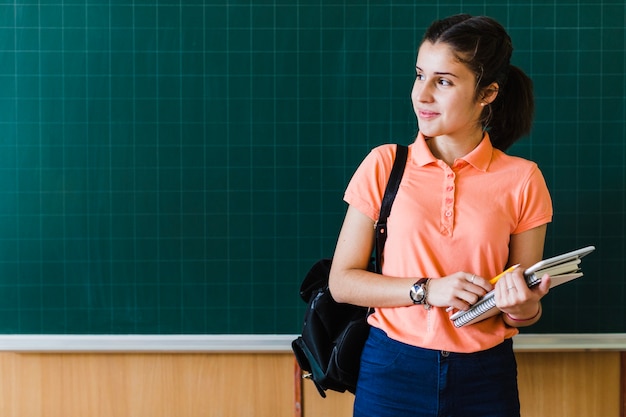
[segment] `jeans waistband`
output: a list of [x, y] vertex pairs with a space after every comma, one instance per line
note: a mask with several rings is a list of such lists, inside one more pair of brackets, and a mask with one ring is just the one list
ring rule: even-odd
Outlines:
[[376, 344], [383, 344], [392, 349], [401, 351], [417, 358], [429, 359], [433, 359], [440, 356], [446, 357], [450, 359], [459, 358], [468, 358], [473, 357], [478, 358], [482, 356], [489, 356], [511, 352], [513, 343], [511, 338], [506, 339], [500, 344], [486, 350], [470, 353], [461, 353], [417, 347], [389, 338], [383, 330], [373, 327], [370, 330], [370, 337]]

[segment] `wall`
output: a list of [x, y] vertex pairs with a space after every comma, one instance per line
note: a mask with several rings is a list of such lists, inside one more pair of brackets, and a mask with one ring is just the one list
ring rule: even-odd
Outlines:
[[[546, 256], [592, 244], [599, 249], [585, 261], [585, 278], [547, 297], [544, 316], [532, 332], [626, 332], [625, 248], [626, 240], [626, 134], [624, 1], [485, 0], [481, 1], [330, 1], [170, 0], [166, 1], [82, 0], [49, 1], [15, 0], [0, 3], [0, 333], [13, 334], [262, 334], [299, 332], [304, 305], [297, 295], [300, 281], [314, 260], [332, 254], [345, 209], [341, 196], [354, 169], [372, 147], [384, 142], [411, 143], [417, 129], [409, 95], [414, 78], [415, 57], [421, 34], [434, 19], [461, 12], [494, 16], [508, 28], [515, 46], [513, 61], [534, 79], [537, 109], [533, 131], [510, 151], [538, 162], [554, 198], [555, 219], [548, 229]], [[587, 309], [571, 309], [572, 300], [587, 303]]]

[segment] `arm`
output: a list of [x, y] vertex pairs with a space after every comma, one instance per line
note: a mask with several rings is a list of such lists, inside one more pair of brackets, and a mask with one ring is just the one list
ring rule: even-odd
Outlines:
[[520, 263], [522, 267], [511, 273], [506, 274], [495, 286], [496, 291], [495, 296], [497, 306], [503, 313], [504, 320], [509, 326], [516, 327], [528, 326], [537, 322], [541, 316], [541, 298], [548, 292], [550, 284], [549, 276], [544, 276], [540, 284], [532, 288], [528, 288], [522, 274], [525, 269], [542, 259], [547, 225], [543, 225], [511, 237], [510, 244], [509, 266]]
[[408, 306], [412, 304], [409, 295], [409, 289], [417, 279], [413, 278], [382, 279], [381, 275], [366, 270], [374, 245], [374, 221], [353, 207], [349, 206], [344, 221], [338, 240], [334, 255], [329, 278], [329, 286], [332, 296], [336, 301], [364, 306], [389, 307]]

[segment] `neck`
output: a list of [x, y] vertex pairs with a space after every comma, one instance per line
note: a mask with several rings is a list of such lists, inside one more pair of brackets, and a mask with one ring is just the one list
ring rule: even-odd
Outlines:
[[475, 134], [471, 135], [471, 140], [466, 139], [462, 140], [455, 139], [448, 136], [439, 136], [428, 138], [427, 143], [432, 153], [436, 158], [441, 160], [450, 166], [452, 166], [456, 160], [463, 157], [475, 149], [482, 140], [484, 136], [482, 129], [479, 134]]

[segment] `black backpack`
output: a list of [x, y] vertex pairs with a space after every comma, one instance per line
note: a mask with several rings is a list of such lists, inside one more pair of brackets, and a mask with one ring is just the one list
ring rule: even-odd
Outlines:
[[[292, 350], [301, 369], [308, 373], [303, 376], [312, 380], [322, 397], [326, 397], [325, 391], [329, 389], [334, 391], [355, 393], [359, 370], [361, 353], [370, 329], [367, 318], [370, 312], [370, 308], [334, 302], [328, 287], [328, 280], [332, 259], [322, 259], [315, 263], [304, 278], [300, 288], [300, 296], [308, 305], [305, 313], [301, 336], [292, 342]], [[387, 234], [386, 222], [403, 174], [409, 149], [403, 145], [397, 145], [396, 156], [383, 199], [379, 220], [376, 225], [376, 256], [367, 269], [380, 274], [382, 254]]]

